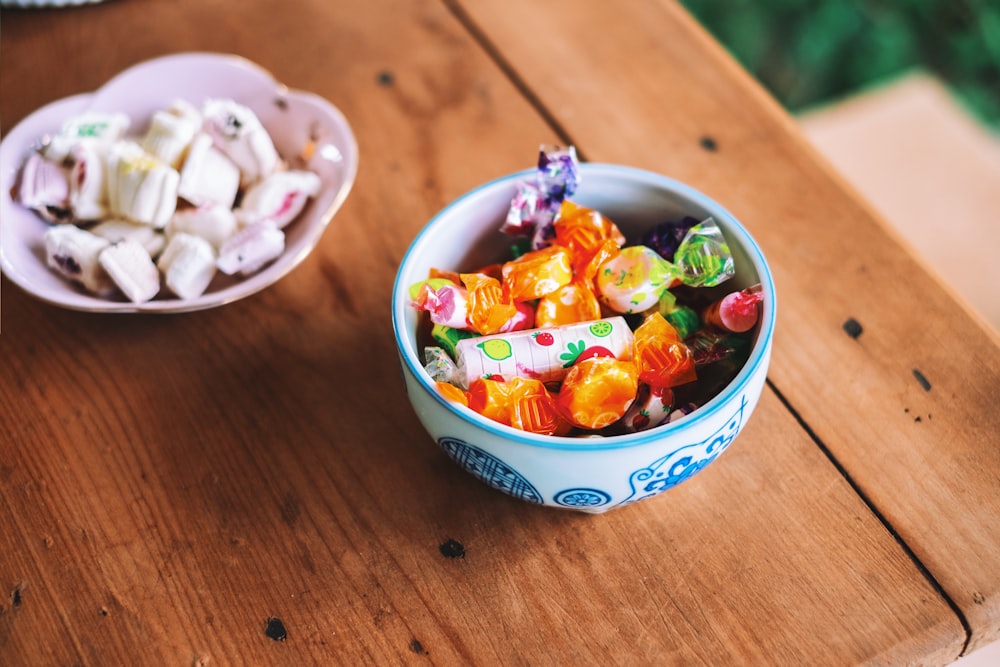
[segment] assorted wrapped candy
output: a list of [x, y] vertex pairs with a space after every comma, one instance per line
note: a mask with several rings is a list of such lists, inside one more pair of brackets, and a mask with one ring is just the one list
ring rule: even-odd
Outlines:
[[[12, 194], [21, 205], [32, 210], [51, 226], [44, 235], [47, 264], [57, 273], [91, 293], [109, 298], [119, 295], [139, 304], [165, 291], [181, 299], [193, 299], [205, 293], [217, 272], [244, 277], [262, 269], [285, 251], [285, 227], [293, 222], [322, 187], [318, 174], [288, 167], [280, 158], [267, 131], [251, 109], [232, 100], [209, 99], [199, 108], [180, 98], [152, 115], [144, 135], [128, 137], [130, 119], [122, 113], [87, 112], [67, 120], [55, 135], [45, 138], [43, 147], [27, 156]], [[495, 318], [486, 310], [484, 318], [491, 323]]]
[[544, 382], [561, 381], [573, 365], [587, 358], [603, 356], [630, 360], [633, 333], [621, 316], [592, 322], [586, 322], [545, 329], [524, 330], [516, 332], [466, 338], [456, 343], [456, 361], [460, 374], [457, 380], [461, 386], [469, 386], [474, 379], [486, 377], [503, 382], [514, 377], [530, 378]]
[[533, 433], [583, 437], [632, 433], [682, 419], [716, 395], [739, 371], [747, 359], [763, 296], [760, 284], [724, 294], [722, 285], [736, 274], [734, 260], [721, 228], [712, 218], [665, 220], [630, 243], [612, 219], [571, 199], [579, 182], [575, 151], [542, 147], [535, 178], [518, 183], [501, 231], [518, 238], [507, 261], [462, 274], [461, 267], [435, 267], [408, 291], [412, 307], [425, 313], [430, 326], [425, 369], [443, 396], [495, 421]]
[[531, 248], [538, 249], [549, 245], [554, 234], [552, 223], [565, 199], [573, 195], [580, 182], [577, 156], [574, 147], [564, 148], [541, 146], [537, 166], [533, 181], [518, 182], [516, 193], [511, 202], [506, 218], [500, 230], [510, 235], [531, 237]]

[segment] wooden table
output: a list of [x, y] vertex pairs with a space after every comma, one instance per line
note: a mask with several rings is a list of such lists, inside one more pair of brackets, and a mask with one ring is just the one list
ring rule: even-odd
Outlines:
[[[356, 186], [315, 252], [287, 278], [262, 293], [216, 310], [173, 316], [84, 314], [45, 305], [3, 280], [0, 390], [0, 663], [7, 665], [446, 664], [944, 664], [1000, 636], [1000, 347], [802, 140], [793, 122], [677, 4], [663, 0], [584, 1], [282, 0], [112, 0], [76, 9], [3, 11], [0, 116], [4, 132], [47, 101], [94, 89], [119, 70], [142, 60], [177, 51], [204, 50], [238, 53], [262, 65], [288, 86], [324, 95], [347, 114], [358, 138], [362, 158]], [[458, 469], [425, 435], [405, 399], [388, 316], [393, 274], [411, 238], [434, 212], [473, 185], [527, 166], [540, 143], [574, 143], [584, 159], [641, 166], [683, 180], [723, 202], [755, 235], [774, 268], [781, 305], [772, 363], [761, 405], [729, 453], [701, 475], [653, 500], [599, 516], [545, 510], [500, 494]], [[853, 318], [864, 330], [855, 338], [843, 328]]]

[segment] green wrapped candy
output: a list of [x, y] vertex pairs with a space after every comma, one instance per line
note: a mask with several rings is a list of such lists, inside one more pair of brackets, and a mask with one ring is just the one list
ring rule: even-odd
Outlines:
[[680, 244], [674, 256], [674, 263], [680, 271], [680, 280], [682, 284], [694, 287], [714, 287], [724, 282], [733, 276], [735, 272], [734, 262], [728, 245], [720, 229], [714, 219], [708, 218], [690, 229]]
[[658, 308], [659, 312], [677, 331], [681, 339], [685, 339], [700, 328], [701, 322], [697, 313], [691, 308], [677, 303], [676, 296], [667, 289], [660, 297]]

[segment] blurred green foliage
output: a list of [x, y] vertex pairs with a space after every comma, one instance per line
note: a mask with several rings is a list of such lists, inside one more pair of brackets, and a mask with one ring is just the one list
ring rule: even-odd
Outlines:
[[680, 0], [691, 12], [788, 110], [794, 112], [844, 96], [913, 68], [921, 68], [940, 77], [972, 112], [995, 129], [1000, 129], [1000, 0]]

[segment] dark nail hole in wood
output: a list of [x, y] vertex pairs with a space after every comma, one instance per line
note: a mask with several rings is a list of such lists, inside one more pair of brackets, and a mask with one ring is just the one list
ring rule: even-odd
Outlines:
[[449, 539], [440, 545], [439, 549], [442, 555], [448, 558], [465, 558], [465, 549], [463, 545], [455, 540]]
[[861, 324], [855, 318], [850, 318], [843, 323], [843, 330], [853, 339], [857, 339], [863, 331]]
[[278, 641], [283, 641], [287, 639], [287, 631], [281, 619], [274, 617], [270, 617], [267, 621], [265, 632], [266, 635], [273, 640]]

